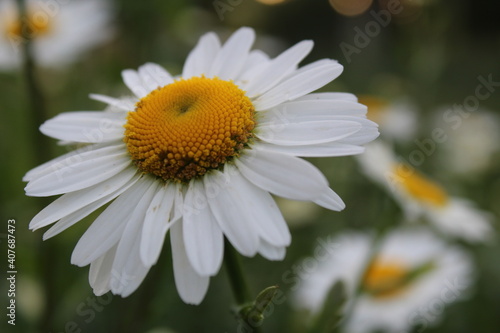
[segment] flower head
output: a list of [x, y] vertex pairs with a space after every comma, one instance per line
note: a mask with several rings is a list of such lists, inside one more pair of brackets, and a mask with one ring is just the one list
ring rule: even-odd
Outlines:
[[402, 160], [398, 160], [389, 146], [379, 141], [368, 145], [366, 153], [357, 158], [365, 174], [384, 187], [395, 199], [401, 205], [408, 220], [414, 221], [421, 217], [425, 217], [444, 233], [465, 239], [472, 242], [485, 241], [491, 237], [491, 215], [478, 209], [473, 203], [467, 200], [450, 196], [442, 186], [424, 175], [406, 162]]
[[33, 42], [33, 52], [39, 64], [48, 67], [60, 67], [74, 61], [85, 51], [110, 39], [113, 33], [110, 24], [112, 14], [109, 1], [98, 0], [49, 2], [30, 0], [26, 1], [27, 9], [26, 17], [21, 18], [14, 0], [5, 0], [0, 3], [0, 69], [12, 69], [19, 66], [21, 59], [19, 55], [22, 44], [27, 42], [27, 38]]
[[[458, 247], [451, 247], [423, 228], [396, 229], [383, 238], [380, 249], [366, 271], [365, 266], [373, 248], [373, 237], [365, 233], [348, 233], [340, 235], [330, 241], [333, 252], [321, 262], [316, 270], [303, 277], [297, 287], [294, 299], [296, 307], [307, 309], [314, 313], [319, 311], [329, 288], [339, 279], [345, 282], [348, 294], [354, 305], [352, 314], [344, 323], [345, 331], [361, 333], [382, 330], [386, 332], [401, 332], [410, 330], [413, 325], [418, 325], [423, 318], [427, 319], [429, 324], [437, 321], [441, 312], [435, 313], [432, 308], [437, 302], [441, 307], [466, 296], [466, 292], [472, 281], [472, 261], [469, 255]], [[358, 285], [360, 292], [355, 300]], [[347, 304], [346, 309], [352, 308]]]
[[441, 153], [438, 157], [441, 166], [455, 176], [471, 179], [475, 177], [480, 176], [489, 171], [495, 170], [497, 158], [500, 151], [500, 117], [494, 112], [480, 108], [474, 112], [462, 117], [460, 116], [450, 117], [450, 109], [437, 111], [434, 121], [435, 128], [442, 128], [446, 130], [446, 140], [440, 144]]
[[200, 303], [207, 289], [209, 278], [219, 271], [223, 255], [223, 236], [243, 255], [252, 256], [258, 253], [271, 260], [281, 260], [291, 240], [287, 226], [270, 193], [291, 199], [310, 201], [331, 210], [343, 210], [344, 203], [329, 187], [326, 178], [310, 163], [296, 156], [335, 156], [362, 153], [361, 145], [374, 139], [378, 134], [377, 126], [365, 118], [366, 107], [358, 103], [352, 94], [310, 93], [336, 78], [343, 69], [336, 61], [324, 59], [298, 69], [297, 65], [312, 49], [312, 41], [302, 41], [272, 60], [259, 50], [250, 51], [254, 38], [253, 29], [241, 28], [222, 46], [214, 33], [205, 34], [187, 58], [181, 77], [173, 77], [157, 64], [145, 64], [137, 70], [123, 70], [123, 79], [136, 97], [119, 99], [100, 95], [91, 95], [95, 99], [108, 103], [113, 109], [106, 112], [73, 112], [61, 114], [41, 125], [41, 132], [56, 139], [89, 144], [84, 147], [57, 158], [28, 172], [26, 193], [33, 196], [63, 195], [31, 220], [30, 228], [37, 229], [59, 221], [43, 235], [45, 239], [56, 235], [100, 207], [111, 202], [80, 239], [72, 255], [72, 263], [81, 266], [90, 265], [90, 283], [97, 295], [109, 291], [126, 297], [137, 288], [150, 268], [158, 259], [166, 233], [170, 230], [175, 280], [181, 298], [188, 303]]

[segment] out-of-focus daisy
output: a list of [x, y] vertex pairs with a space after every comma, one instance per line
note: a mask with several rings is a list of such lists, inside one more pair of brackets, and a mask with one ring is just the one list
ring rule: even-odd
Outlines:
[[[365, 233], [346, 233], [330, 240], [333, 251], [318, 263], [317, 269], [302, 276], [294, 295], [294, 302], [297, 308], [310, 310], [313, 314], [319, 311], [330, 288], [336, 281], [341, 280], [345, 282], [350, 301], [344, 309], [353, 309], [342, 324], [346, 332], [364, 333], [379, 330], [386, 332], [405, 332], [415, 325], [429, 325], [438, 320], [444, 305], [464, 297], [472, 281], [473, 268], [471, 258], [461, 249], [447, 245], [428, 231], [422, 228], [396, 229], [384, 237], [379, 250], [368, 269], [365, 268], [373, 249], [373, 237]], [[434, 309], [438, 304], [440, 311]]]
[[284, 199], [279, 197], [275, 199], [278, 205], [278, 206], [289, 226], [293, 227], [298, 226], [306, 225], [314, 222], [320, 212], [320, 208], [312, 202], [306, 201], [299, 201]]
[[444, 168], [449, 172], [464, 178], [470, 178], [486, 171], [493, 166], [493, 159], [496, 153], [500, 152], [500, 120], [497, 115], [483, 109], [479, 109], [473, 113], [467, 114], [467, 118], [455, 113], [450, 113], [450, 109], [439, 113], [439, 117], [435, 122], [436, 127], [442, 128], [445, 132], [447, 136], [445, 141], [440, 144], [441, 152], [439, 158]]
[[359, 97], [359, 102], [366, 105], [368, 109], [367, 117], [378, 124], [380, 128], [381, 136], [398, 141], [406, 142], [414, 139], [418, 128], [417, 110], [409, 101], [401, 99], [392, 102], [376, 96], [367, 95]]
[[[17, 68], [21, 61], [21, 48], [27, 37], [33, 41], [33, 49], [35, 58], [41, 66], [58, 68], [75, 61], [85, 51], [110, 39], [113, 33], [110, 24], [112, 13], [109, 1], [104, 0], [56, 1], [46, 1], [28, 0], [26, 6], [27, 13], [25, 18], [20, 18], [15, 0], [2, 0], [0, 4], [0, 69], [7, 70]], [[22, 21], [26, 26], [26, 30], [22, 31]]]
[[72, 263], [81, 266], [90, 265], [90, 283], [97, 295], [109, 291], [126, 297], [137, 288], [150, 268], [158, 259], [166, 233], [170, 230], [175, 280], [181, 298], [188, 303], [200, 303], [204, 296], [210, 277], [217, 273], [223, 259], [223, 236], [243, 255], [252, 256], [258, 253], [271, 260], [281, 260], [290, 241], [290, 234], [283, 218], [269, 192], [289, 199], [311, 201], [330, 210], [343, 210], [344, 203], [329, 187], [327, 180], [317, 168], [297, 156], [336, 156], [357, 154], [363, 151], [362, 145], [378, 136], [377, 125], [365, 118], [366, 107], [358, 103], [353, 95], [341, 93], [311, 93], [339, 76], [343, 68], [336, 61], [324, 59], [300, 68], [297, 64], [312, 50], [312, 41], [300, 42], [272, 60], [259, 50], [250, 51], [254, 38], [254, 30], [241, 27], [222, 46], [214, 33], [204, 35], [186, 60], [181, 77], [175, 78], [157, 64], [146, 64], [137, 71], [125, 70], [122, 74], [125, 83], [135, 95], [134, 100], [92, 95], [96, 99], [116, 107], [114, 112], [74, 112], [61, 114], [42, 125], [41, 132], [56, 139], [84, 143], [88, 145], [31, 170], [25, 177], [27, 194], [33, 196], [64, 195], [40, 212], [30, 223], [30, 228], [37, 229], [59, 220], [45, 235], [45, 239], [58, 234], [98, 208], [115, 199], [93, 223], [79, 241], [72, 255]]
[[478, 209], [471, 201], [450, 196], [443, 187], [425, 176], [403, 160], [398, 160], [390, 147], [379, 140], [367, 146], [365, 154], [357, 158], [365, 174], [385, 188], [399, 203], [410, 221], [414, 221], [421, 217], [425, 217], [444, 233], [473, 242], [486, 241], [492, 236], [491, 215]]

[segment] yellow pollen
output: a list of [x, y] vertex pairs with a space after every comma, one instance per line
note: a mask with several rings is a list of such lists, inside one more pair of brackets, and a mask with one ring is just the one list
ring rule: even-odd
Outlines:
[[248, 146], [255, 124], [254, 116], [255, 110], [249, 98], [234, 83], [216, 78], [194, 77], [186, 80], [182, 79], [153, 91], [137, 103], [135, 111], [129, 112], [125, 130], [125, 142], [131, 157], [139, 169], [146, 173], [150, 173], [165, 180], [185, 182], [193, 178], [202, 176], [211, 169], [219, 169]]
[[22, 22], [19, 17], [14, 17], [7, 20], [6, 28], [5, 33], [7, 37], [14, 38], [24, 38], [33, 39], [40, 35], [46, 34], [50, 31], [51, 27], [50, 21], [47, 15], [36, 15], [36, 10], [35, 13], [26, 15], [29, 18], [24, 18]]
[[362, 287], [365, 292], [376, 298], [385, 298], [395, 296], [404, 291], [407, 284], [410, 271], [407, 267], [400, 262], [395, 260], [389, 261], [383, 261], [377, 258], [369, 267], [362, 281]]
[[394, 168], [394, 172], [398, 178], [399, 184], [405, 189], [407, 193], [415, 199], [428, 204], [441, 207], [446, 205], [448, 201], [448, 197], [444, 189], [411, 167], [401, 163], [396, 165]]

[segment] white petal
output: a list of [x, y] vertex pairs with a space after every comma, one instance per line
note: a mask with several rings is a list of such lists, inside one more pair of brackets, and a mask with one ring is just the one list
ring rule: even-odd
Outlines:
[[212, 65], [213, 61], [220, 49], [220, 42], [218, 38], [215, 34], [210, 32], [202, 36], [199, 41], [195, 48], [189, 54], [184, 65], [182, 76], [185, 79], [195, 76], [199, 76], [203, 74], [207, 74], [210, 69]]
[[[240, 215], [239, 220], [246, 224], [245, 227], [250, 226], [258, 235], [262, 239], [275, 246], [286, 246], [290, 244], [291, 238], [288, 228], [278, 208], [270, 194], [255, 186], [241, 176], [234, 166], [226, 166], [224, 173], [227, 177], [226, 182], [237, 188], [238, 193], [233, 193], [233, 197], [230, 202], [225, 202], [225, 205], [234, 206], [238, 210]], [[228, 188], [216, 187], [206, 187], [205, 192], [211, 206], [220, 206], [214, 203], [224, 202], [222, 196]], [[240, 231], [235, 232], [230, 228], [236, 228], [241, 227], [236, 221], [228, 219], [222, 221], [218, 218], [219, 224], [227, 224], [231, 223], [231, 225], [226, 227], [236, 234], [236, 237], [243, 237], [243, 235], [239, 235]], [[195, 201], [198, 205], [197, 209], [201, 210], [203, 200]], [[230, 234], [222, 227], [228, 238], [232, 242]], [[225, 180], [220, 178], [219, 183]], [[241, 242], [238, 238], [235, 243]]]
[[[262, 119], [259, 123], [259, 126], [271, 127], [276, 130], [288, 125], [292, 123], [295, 124], [300, 124], [312, 122], [329, 122], [333, 121], [348, 122], [354, 122], [360, 124], [362, 128], [360, 131], [365, 130], [371, 128], [378, 131], [378, 125], [374, 122], [368, 119], [364, 116], [344, 115], [326, 114], [304, 113], [293, 115], [285, 117], [278, 118], [274, 115], [270, 114], [270, 112], [266, 112], [266, 113]], [[268, 119], [268, 116], [271, 116], [275, 118]]]
[[73, 252], [71, 260], [72, 263], [79, 266], [84, 266], [95, 260], [117, 243], [121, 237], [125, 227], [125, 223], [133, 212], [138, 199], [142, 197], [154, 180], [147, 176], [142, 178], [128, 190], [111, 203], [97, 218], [90, 226], [78, 242]]
[[259, 115], [263, 118], [260, 123], [273, 121], [278, 122], [294, 121], [302, 117], [311, 116], [356, 116], [358, 119], [365, 116], [367, 112], [367, 107], [361, 104], [349, 101], [339, 100], [332, 100], [323, 99], [319, 100], [297, 100], [286, 102]]
[[80, 190], [91, 186], [106, 180], [122, 171], [131, 164], [130, 158], [122, 145], [119, 146], [111, 146], [97, 150], [93, 150], [71, 158], [62, 162], [58, 165], [54, 165], [53, 172], [29, 182], [25, 189], [28, 196], [50, 196]]
[[125, 112], [114, 112], [90, 111], [88, 112], [82, 111], [80, 112], [69, 112], [60, 114], [41, 125], [40, 130], [45, 135], [61, 140], [85, 143], [97, 143], [115, 140], [123, 138], [124, 132], [123, 124], [125, 124], [127, 115]]
[[[246, 87], [251, 83], [253, 79], [258, 77], [268, 68], [269, 56], [263, 52], [259, 50], [252, 50], [249, 54], [243, 67], [241, 74], [235, 80], [240, 89], [247, 91]], [[248, 90], [247, 95], [248, 97]]]
[[174, 82], [172, 76], [162, 67], [154, 63], [147, 63], [141, 66], [140, 66], [138, 71], [139, 75], [142, 80], [144, 86], [150, 91], [152, 91], [160, 87], [162, 87]]
[[207, 74], [210, 77], [216, 76], [223, 80], [233, 79], [237, 77], [245, 62], [255, 38], [255, 34], [252, 28], [242, 27], [230, 36], [221, 49], [213, 61], [212, 66]]
[[77, 149], [53, 159], [38, 166], [34, 168], [27, 172], [25, 176], [23, 177], [23, 181], [30, 181], [56, 171], [64, 165], [67, 164], [72, 163], [73, 160], [80, 160], [81, 156], [87, 156], [84, 154], [93, 154], [93, 152], [100, 149], [109, 147], [109, 142], [104, 144], [98, 144], [88, 145], [84, 147]]
[[125, 297], [131, 294], [140, 284], [148, 272], [149, 268], [144, 266], [140, 257], [141, 231], [146, 212], [154, 196], [157, 192], [160, 183], [156, 181], [152, 181], [144, 194], [140, 197], [135, 205], [133, 212], [128, 216], [126, 221], [122, 221], [126, 225], [117, 247], [115, 258], [112, 269], [112, 275], [110, 283], [112, 292], [121, 295]]
[[135, 70], [128, 69], [122, 71], [122, 77], [124, 82], [127, 86], [138, 98], [142, 98], [146, 96], [151, 92], [143, 82], [139, 75]]
[[[236, 169], [226, 164], [224, 173], [215, 170], [203, 178], [209, 206], [220, 227], [233, 246], [241, 253], [246, 256], [252, 256], [256, 254], [259, 242], [259, 238], [247, 204], [247, 197], [244, 190], [246, 187], [246, 181]], [[258, 209], [255, 206], [251, 209]]]
[[283, 260], [286, 254], [286, 248], [284, 247], [275, 246], [270, 244], [264, 240], [261, 239], [260, 245], [259, 248], [259, 254], [260, 254], [265, 258], [269, 260], [275, 261], [279, 261]]
[[298, 43], [281, 54], [267, 64], [266, 68], [263, 69], [261, 75], [258, 77], [254, 77], [250, 83], [245, 88], [248, 96], [253, 97], [262, 94], [274, 86], [287, 75], [294, 71], [301, 60], [311, 51], [314, 44], [311, 40], [305, 40]]
[[110, 284], [112, 265], [115, 256], [116, 250], [116, 246], [113, 246], [111, 249], [90, 264], [89, 275], [89, 283], [92, 288], [95, 295], [100, 296], [106, 293], [110, 290]]
[[305, 145], [316, 144], [340, 140], [350, 136], [359, 131], [363, 127], [360, 123], [352, 121], [344, 121], [330, 120], [328, 121], [310, 121], [298, 123], [287, 122], [279, 123], [268, 123], [260, 124], [257, 128], [256, 136], [262, 140], [270, 143], [282, 145]]
[[321, 63], [316, 62], [307, 66], [307, 70], [298, 70], [287, 79], [279, 84], [256, 99], [254, 103], [256, 110], [266, 110], [286, 101], [292, 100], [307, 94], [323, 86], [333, 80], [341, 74], [343, 67], [335, 61], [321, 61]]
[[330, 65], [336, 63], [340, 66], [342, 67], [338, 62], [338, 61], [330, 59], [324, 58], [311, 63], [309, 63], [299, 68], [290, 74], [286, 77], [285, 77], [284, 81], [295, 76], [300, 75], [311, 70], [311, 69], [318, 68], [322, 67], [326, 65]]
[[296, 98], [297, 101], [302, 100], [302, 101], [309, 100], [324, 100], [322, 99], [331, 100], [342, 100], [354, 102], [358, 102], [358, 98], [353, 94], [349, 93], [333, 92], [322, 92], [320, 93], [314, 93], [308, 94], [297, 99]]
[[362, 128], [362, 129], [355, 133], [351, 135], [344, 138], [340, 139], [336, 142], [341, 143], [342, 143], [354, 145], [363, 145], [368, 143], [371, 142], [376, 139], [379, 135], [378, 127], [373, 126], [369, 126], [369, 127], [366, 126]]
[[321, 172], [314, 166], [310, 163], [302, 159], [292, 156], [266, 151], [257, 147], [235, 161], [236, 165], [242, 174], [255, 185], [276, 195], [295, 200], [310, 201], [320, 197], [322, 193], [329, 189], [327, 180]]
[[314, 203], [325, 208], [335, 211], [339, 211], [344, 209], [345, 205], [341, 198], [331, 189], [329, 188], [326, 190], [321, 192], [321, 193], [320, 197], [313, 200]]
[[441, 207], [429, 211], [430, 219], [436, 227], [446, 234], [461, 238], [469, 242], [486, 242], [494, 240], [495, 234], [492, 225], [495, 217], [489, 213], [480, 210], [470, 201], [458, 198], [449, 198], [449, 202], [445, 207]]
[[249, 72], [255, 69], [256, 66], [260, 66], [262, 64], [266, 64], [269, 60], [269, 56], [262, 51], [260, 50], [251, 50], [249, 54], [243, 67], [245, 69], [243, 73]]
[[132, 178], [128, 183], [116, 191], [79, 209], [72, 213], [64, 217], [55, 224], [48, 230], [43, 234], [43, 240], [46, 240], [62, 232], [75, 224], [115, 198], [123, 193], [131, 187], [134, 183], [138, 181], [140, 177], [136, 176], [137, 177]]
[[179, 294], [184, 303], [198, 305], [203, 299], [208, 288], [209, 280], [209, 276], [202, 276], [198, 275], [191, 265], [186, 253], [185, 247], [184, 246], [182, 221], [181, 223], [177, 223], [172, 226], [170, 234], [173, 260], [173, 264], [175, 283]]
[[110, 105], [116, 107], [125, 111], [131, 111], [135, 109], [135, 103], [132, 99], [126, 98], [115, 98], [99, 94], [90, 94], [89, 96], [90, 98]]
[[216, 274], [219, 270], [222, 263], [223, 255], [223, 235], [218, 225], [209, 208], [204, 187], [202, 181], [191, 181], [184, 200], [183, 228], [184, 242], [185, 249], [191, 265], [198, 274], [204, 276], [211, 276]]
[[183, 186], [185, 186], [181, 184], [177, 184], [175, 193], [174, 206], [173, 215], [171, 220], [174, 222], [181, 218], [182, 218], [183, 213], [184, 209]]
[[257, 187], [246, 180], [241, 183], [241, 191], [245, 192], [246, 200], [246, 206], [250, 209], [247, 213], [252, 218], [248, 220], [253, 221], [253, 225], [256, 229], [259, 235], [261, 242], [263, 240], [274, 246], [288, 246], [291, 241], [291, 236], [287, 225], [279, 209], [271, 195], [267, 192]]
[[152, 200], [146, 213], [142, 230], [141, 247], [141, 257], [143, 264], [147, 267], [149, 267], [156, 263], [159, 257], [164, 241], [167, 232], [174, 221], [170, 219], [173, 214], [174, 203], [177, 187], [172, 184], [167, 184], [158, 190], [155, 196]]
[[355, 145], [343, 144], [345, 143], [331, 142], [311, 145], [289, 146], [276, 145], [263, 142], [260, 145], [266, 150], [289, 155], [305, 157], [322, 157], [345, 156], [360, 154], [364, 152], [365, 148]]
[[57, 199], [46, 207], [35, 216], [30, 223], [29, 228], [35, 230], [48, 225], [84, 207], [89, 204], [99, 200], [118, 190], [127, 184], [137, 172], [137, 170], [133, 168], [128, 168], [107, 180], [85, 189], [65, 194]]

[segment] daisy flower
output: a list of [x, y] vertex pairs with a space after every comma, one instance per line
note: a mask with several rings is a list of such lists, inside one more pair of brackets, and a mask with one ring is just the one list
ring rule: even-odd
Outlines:
[[369, 107], [367, 117], [378, 124], [382, 135], [388, 138], [398, 141], [407, 142], [414, 139], [418, 129], [417, 111], [415, 106], [408, 101], [403, 99], [393, 102], [384, 99], [379, 97], [367, 95], [368, 96], [360, 96], [359, 102]]
[[408, 220], [413, 221], [423, 217], [432, 223], [438, 229], [446, 234], [464, 239], [471, 242], [488, 241], [492, 236], [491, 215], [476, 208], [470, 200], [450, 196], [441, 185], [428, 178], [403, 160], [397, 159], [390, 147], [382, 142], [378, 141], [366, 146], [366, 153], [357, 158], [365, 174], [387, 190], [401, 206]]
[[107, 103], [115, 109], [105, 112], [73, 112], [61, 114], [40, 126], [43, 133], [56, 139], [89, 144], [84, 147], [57, 158], [28, 172], [25, 177], [27, 195], [46, 196], [64, 194], [34, 217], [30, 224], [30, 229], [38, 229], [59, 221], [43, 235], [45, 239], [56, 235], [107, 203], [111, 202], [80, 239], [72, 255], [71, 263], [81, 266], [90, 265], [90, 283], [97, 295], [110, 291], [126, 297], [137, 288], [152, 265], [157, 261], [168, 230], [171, 242], [175, 282], [179, 293], [184, 302], [197, 304], [203, 299], [211, 276], [217, 274], [222, 262], [224, 237], [244, 256], [253, 256], [258, 253], [270, 260], [281, 260], [291, 240], [288, 228], [270, 193], [294, 200], [311, 201], [325, 208], [338, 211], [344, 208], [342, 200], [329, 187], [327, 180], [315, 166], [296, 156], [336, 156], [357, 154], [363, 151], [362, 145], [378, 136], [377, 125], [365, 118], [366, 107], [358, 103], [353, 95], [342, 93], [311, 93], [339, 76], [343, 68], [336, 61], [324, 59], [297, 69], [298, 63], [309, 53], [313, 45], [312, 41], [302, 41], [271, 60], [259, 50], [250, 51], [255, 35], [251, 28], [240, 28], [222, 46], [214, 33], [204, 34], [187, 58], [181, 75], [175, 78], [159, 65], [148, 63], [136, 70], [125, 70], [122, 74], [125, 83], [135, 96], [121, 99], [92, 94], [94, 99]]
[[[27, 13], [25, 18], [20, 18], [15, 0], [3, 0], [0, 4], [0, 69], [8, 70], [17, 68], [21, 64], [20, 49], [24, 42], [26, 33], [33, 42], [33, 52], [38, 64], [42, 66], [57, 68], [74, 62], [83, 52], [109, 40], [113, 33], [110, 24], [112, 13], [109, 1], [99, 0], [71, 1], [46, 1], [28, 0], [26, 4]], [[21, 19], [27, 27], [26, 31], [22, 32]]]
[[487, 110], [481, 109], [469, 114], [465, 117], [448, 109], [438, 113], [434, 123], [436, 127], [444, 129], [446, 134], [446, 140], [440, 144], [442, 148], [442, 153], [439, 160], [444, 168], [455, 175], [466, 178], [472, 178], [494, 168], [495, 162], [495, 158], [500, 150], [500, 119], [497, 114]]
[[345, 233], [329, 240], [331, 248], [336, 248], [318, 263], [317, 269], [302, 276], [293, 296], [294, 304], [297, 308], [308, 310], [312, 313], [318, 313], [331, 286], [338, 280], [344, 280], [350, 301], [344, 309], [352, 308], [352, 312], [342, 324], [345, 332], [365, 333], [379, 330], [398, 333], [408, 331], [414, 326], [426, 327], [438, 321], [445, 305], [464, 297], [472, 281], [472, 261], [469, 255], [459, 248], [449, 246], [425, 229], [410, 228], [394, 230], [382, 239], [380, 249], [366, 270], [365, 266], [370, 258], [373, 246], [373, 237], [366, 233]]

